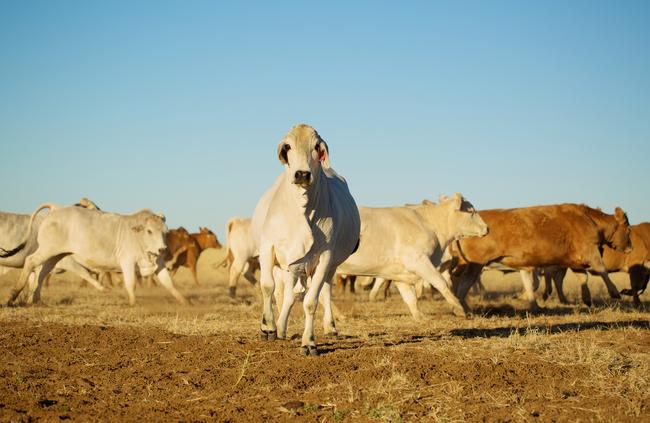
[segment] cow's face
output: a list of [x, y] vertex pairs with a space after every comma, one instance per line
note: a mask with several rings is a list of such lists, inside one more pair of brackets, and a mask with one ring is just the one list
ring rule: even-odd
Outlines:
[[460, 239], [475, 236], [485, 236], [488, 232], [488, 227], [471, 203], [463, 198], [459, 193], [455, 193], [451, 198], [441, 197], [440, 202], [441, 206], [449, 207], [448, 222], [449, 227], [455, 235], [455, 239]]
[[149, 259], [153, 261], [166, 250], [165, 235], [167, 231], [167, 227], [164, 221], [164, 217], [155, 214], [151, 214], [143, 217], [139, 224], [134, 226], [132, 228]]
[[284, 166], [290, 181], [297, 186], [305, 190], [310, 187], [319, 171], [321, 166], [329, 167], [329, 156], [327, 144], [320, 137], [316, 130], [308, 125], [301, 124], [293, 127], [283, 140], [278, 144], [278, 157], [280, 161]]
[[629, 222], [626, 214], [620, 207], [616, 207], [614, 215], [617, 223], [616, 229], [610, 240], [611, 247], [618, 251], [626, 253], [630, 252], [631, 248], [630, 231]]
[[221, 244], [219, 243], [217, 238], [215, 234], [211, 230], [207, 228], [200, 228], [200, 232], [204, 248], [214, 248], [216, 249], [221, 248]]

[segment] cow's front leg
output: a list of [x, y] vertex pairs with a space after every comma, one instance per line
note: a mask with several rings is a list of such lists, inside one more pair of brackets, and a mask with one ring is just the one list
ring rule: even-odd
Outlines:
[[318, 351], [316, 347], [314, 332], [314, 320], [318, 302], [318, 298], [325, 280], [331, 280], [334, 274], [334, 269], [330, 269], [331, 256], [330, 252], [324, 252], [320, 257], [319, 263], [316, 268], [305, 296], [303, 300], [303, 306], [305, 314], [305, 325], [301, 345], [301, 353], [304, 355], [318, 355]]
[[520, 277], [521, 277], [524, 290], [524, 296], [528, 303], [528, 307], [530, 311], [535, 312], [539, 311], [539, 307], [536, 301], [534, 293], [535, 289], [534, 290], [535, 279], [533, 271], [524, 270], [520, 270]]
[[168, 270], [165, 266], [161, 263], [158, 268], [158, 272], [156, 276], [165, 289], [166, 288], [179, 303], [183, 305], [188, 305], [187, 299], [177, 290], [175, 286]]
[[273, 248], [272, 244], [266, 244], [260, 245], [260, 253], [259, 257], [260, 265], [260, 285], [262, 293], [263, 311], [260, 330], [260, 339], [266, 341], [271, 341], [277, 338], [276, 326], [273, 314], [272, 302], [275, 286], [273, 275], [274, 257]]
[[467, 317], [464, 309], [457, 297], [451, 291], [447, 282], [433, 265], [430, 260], [429, 257], [424, 254], [404, 257], [403, 262], [406, 268], [417, 275], [439, 291], [450, 305], [452, 306], [454, 314], [461, 317]]
[[592, 300], [590, 290], [588, 284], [588, 272], [581, 270], [574, 270], [574, 273], [579, 284], [581, 289], [581, 297], [583, 302], [586, 306], [591, 307], [592, 305]]
[[621, 296], [618, 290], [618, 289], [609, 276], [608, 272], [605, 270], [606, 271], [599, 272], [599, 274], [603, 280], [605, 284], [609, 294], [612, 299], [621, 299]]
[[134, 306], [136, 302], [135, 295], [135, 285], [136, 281], [135, 272], [135, 263], [131, 261], [126, 261], [121, 264], [121, 268], [123, 273], [124, 285], [127, 292], [128, 297], [129, 301], [129, 305]]
[[[276, 301], [280, 310], [277, 325], [277, 335], [279, 339], [286, 339], [286, 335], [289, 315], [295, 300], [294, 291], [294, 287], [297, 281], [297, 277], [292, 273], [276, 267], [273, 272], [275, 281], [277, 282], [278, 294], [276, 297]], [[281, 303], [277, 300], [281, 299]]]
[[416, 289], [414, 285], [408, 284], [404, 282], [395, 281], [396, 286], [402, 298], [407, 305], [412, 316], [415, 320], [423, 320], [424, 316], [418, 308], [417, 303], [417, 298]]

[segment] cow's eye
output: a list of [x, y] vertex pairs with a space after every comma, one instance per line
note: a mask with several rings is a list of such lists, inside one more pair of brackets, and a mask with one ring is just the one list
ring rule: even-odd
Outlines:
[[148, 234], [152, 234], [153, 233], [152, 230], [148, 229], [147, 232]]

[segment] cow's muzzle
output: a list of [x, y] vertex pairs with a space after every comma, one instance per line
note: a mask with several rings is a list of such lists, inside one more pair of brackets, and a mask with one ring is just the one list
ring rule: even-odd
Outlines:
[[294, 177], [294, 184], [298, 185], [306, 189], [310, 186], [311, 182], [311, 172], [309, 171], [296, 171]]

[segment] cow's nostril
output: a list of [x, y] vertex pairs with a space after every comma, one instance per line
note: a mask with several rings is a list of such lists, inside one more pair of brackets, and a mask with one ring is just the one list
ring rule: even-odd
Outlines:
[[312, 172], [306, 171], [296, 171], [295, 173], [295, 177], [296, 181], [309, 181], [311, 173]]

